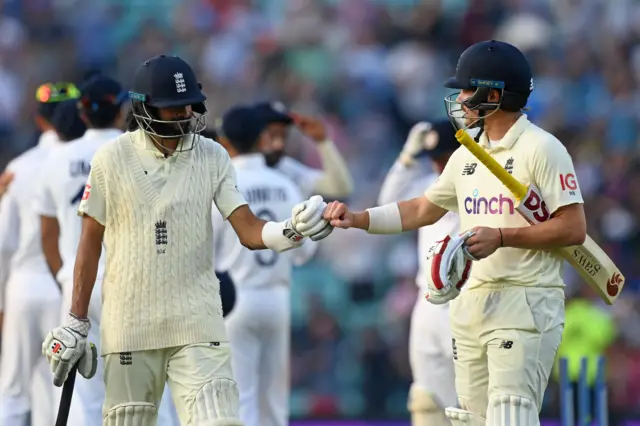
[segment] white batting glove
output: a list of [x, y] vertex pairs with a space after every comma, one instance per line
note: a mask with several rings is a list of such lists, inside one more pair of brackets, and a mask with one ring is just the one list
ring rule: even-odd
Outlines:
[[409, 133], [399, 157], [399, 160], [406, 166], [414, 165], [416, 156], [425, 149], [424, 143], [426, 134], [432, 129], [432, 124], [427, 122], [419, 122], [413, 126]]
[[429, 302], [435, 304], [443, 304], [457, 297], [470, 275], [472, 261], [465, 256], [463, 248], [465, 240], [470, 236], [468, 232], [464, 234], [453, 238], [447, 236], [442, 240], [435, 242], [429, 249], [427, 257], [428, 288], [426, 297]]
[[308, 200], [295, 206], [292, 211], [292, 216], [291, 220], [293, 229], [298, 233], [314, 241], [318, 241], [327, 237], [334, 230], [327, 220], [323, 219], [323, 213], [327, 206], [322, 197], [318, 195], [314, 195]]
[[68, 321], [66, 326], [60, 326], [49, 332], [42, 346], [42, 351], [48, 362], [54, 375], [54, 385], [60, 387], [66, 380], [72, 368], [77, 365], [79, 374], [88, 379], [92, 378], [95, 374], [97, 369], [97, 351], [95, 345], [87, 341], [87, 337], [90, 327], [90, 323], [88, 319], [80, 319], [70, 313]]

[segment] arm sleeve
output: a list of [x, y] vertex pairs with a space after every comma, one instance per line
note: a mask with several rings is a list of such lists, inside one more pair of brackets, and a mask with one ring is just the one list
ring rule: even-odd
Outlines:
[[78, 210], [78, 216], [88, 215], [106, 227], [106, 195], [104, 175], [104, 169], [96, 156], [92, 162], [91, 169]]
[[383, 205], [413, 198], [420, 196], [427, 188], [430, 180], [428, 176], [430, 173], [423, 164], [417, 164], [411, 167], [406, 166], [397, 160], [388, 173], [383, 183], [378, 199], [378, 204]]
[[554, 139], [541, 144], [532, 157], [532, 163], [531, 167], [533, 176], [533, 182], [539, 189], [545, 202], [551, 213], [555, 212], [560, 207], [576, 203], [583, 203], [583, 199], [578, 184], [572, 160], [565, 147], [558, 141]]
[[433, 184], [426, 190], [425, 195], [431, 202], [449, 211], [458, 212], [458, 205], [454, 179], [457, 168], [456, 168], [454, 160], [456, 156], [454, 153], [445, 167], [442, 173]]
[[349, 169], [344, 159], [332, 141], [325, 141], [316, 145], [321, 159], [323, 170], [315, 180], [313, 187], [313, 191], [326, 196], [344, 198], [350, 196], [353, 191], [353, 179]]
[[19, 232], [20, 224], [20, 219], [15, 190], [11, 191], [14, 183], [0, 200], [0, 312], [4, 307], [4, 294], [9, 274], [11, 260], [18, 247], [20, 234]]
[[220, 146], [217, 152], [217, 170], [219, 170], [217, 189], [214, 195], [214, 202], [220, 212], [225, 220], [239, 207], [247, 203], [244, 197], [237, 187], [236, 173], [228, 153]]

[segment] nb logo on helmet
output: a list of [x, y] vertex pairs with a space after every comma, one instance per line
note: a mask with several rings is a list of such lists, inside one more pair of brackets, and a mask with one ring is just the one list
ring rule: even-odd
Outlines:
[[186, 84], [182, 73], [175, 73], [174, 76], [176, 85], [176, 89], [177, 93], [182, 93], [187, 91], [186, 86]]

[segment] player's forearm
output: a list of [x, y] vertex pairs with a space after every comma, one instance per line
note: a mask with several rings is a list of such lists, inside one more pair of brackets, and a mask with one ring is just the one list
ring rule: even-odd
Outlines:
[[329, 197], [344, 198], [349, 196], [353, 191], [353, 179], [348, 167], [344, 159], [335, 146], [333, 142], [329, 141], [318, 143], [318, 149], [320, 156], [324, 173], [315, 185], [315, 191]]
[[60, 254], [58, 242], [59, 242], [59, 224], [56, 218], [41, 216], [41, 242], [44, 255], [49, 269], [55, 279], [62, 266], [63, 261]]
[[573, 222], [568, 218], [557, 217], [535, 225], [518, 228], [501, 228], [504, 247], [510, 247], [526, 249], [549, 250], [556, 248], [583, 244], [586, 237], [586, 233], [580, 223]]
[[99, 261], [101, 253], [101, 245], [97, 246], [79, 245], [78, 252], [74, 269], [74, 279], [71, 312], [79, 318], [87, 318], [90, 301], [97, 275]]

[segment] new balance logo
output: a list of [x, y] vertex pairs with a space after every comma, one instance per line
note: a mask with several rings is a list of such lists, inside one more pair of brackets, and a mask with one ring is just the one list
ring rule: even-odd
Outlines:
[[164, 254], [166, 251], [165, 247], [168, 243], [168, 233], [166, 225], [166, 221], [161, 220], [155, 223], [155, 233], [157, 250], [157, 254]]
[[507, 349], [511, 349], [513, 345], [513, 341], [511, 341], [503, 340], [499, 346], [499, 348]]
[[174, 75], [177, 93], [181, 93], [186, 92], [186, 84], [182, 73], [176, 73]]
[[130, 352], [121, 352], [120, 355], [120, 365], [132, 365], [132, 353]]
[[466, 163], [463, 169], [462, 174], [464, 176], [469, 175], [473, 175], [477, 166], [477, 163]]
[[506, 161], [506, 162], [504, 167], [507, 172], [511, 174], [512, 174], [513, 168], [514, 160], [513, 156]]

